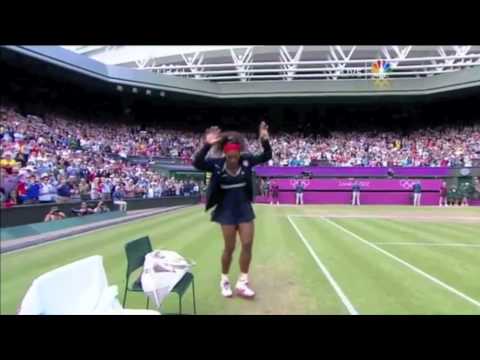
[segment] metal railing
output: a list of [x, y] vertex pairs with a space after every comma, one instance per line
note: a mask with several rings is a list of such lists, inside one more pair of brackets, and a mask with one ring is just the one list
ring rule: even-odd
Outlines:
[[[239, 64], [231, 63], [192, 65], [147, 66], [140, 69], [153, 71], [160, 74], [207, 80], [224, 81], [242, 80], [246, 81], [286, 79], [327, 79], [350, 78], [371, 79], [397, 77], [418, 77], [429, 76], [457, 71], [474, 66], [480, 66], [480, 54], [475, 54], [448, 56], [414, 57], [401, 59], [402, 65], [398, 65], [399, 59], [386, 60], [382, 61], [391, 64], [390, 71], [384, 73], [381, 68], [379, 72], [373, 71], [372, 65], [377, 63], [379, 59], [324, 60], [306, 61], [249, 62]], [[442, 63], [434, 63], [440, 61]]]

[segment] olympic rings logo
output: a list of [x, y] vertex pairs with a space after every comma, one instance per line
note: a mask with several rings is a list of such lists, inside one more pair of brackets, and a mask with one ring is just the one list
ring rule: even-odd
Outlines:
[[307, 188], [309, 186], [310, 182], [309, 180], [300, 180], [302, 181], [294, 180], [290, 180], [290, 185], [292, 188], [296, 188], [296, 186], [299, 182], [304, 186], [302, 187]]
[[400, 180], [400, 186], [405, 189], [409, 189], [408, 190], [412, 189], [414, 184], [415, 184], [415, 181], [411, 180]]

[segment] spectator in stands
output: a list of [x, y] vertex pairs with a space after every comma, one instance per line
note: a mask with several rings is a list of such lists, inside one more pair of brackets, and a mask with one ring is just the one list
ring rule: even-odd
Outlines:
[[134, 197], [139, 198], [144, 198], [145, 194], [146, 194], [145, 183], [143, 180], [140, 180], [134, 187]]
[[191, 180], [187, 180], [184, 185], [184, 189], [183, 190], [184, 196], [191, 196], [193, 192], [193, 182]]
[[38, 198], [40, 203], [47, 203], [54, 202], [56, 197], [57, 192], [54, 186], [50, 183], [50, 179], [48, 174], [46, 173], [45, 173], [41, 175], [41, 181], [39, 185], [39, 194]]
[[6, 201], [7, 197], [5, 193], [5, 190], [4, 189], [0, 187], [0, 203], [1, 207], [4, 207], [4, 202]]
[[163, 188], [162, 181], [158, 181], [154, 189], [154, 195], [157, 199], [158, 198], [162, 196]]
[[15, 190], [12, 190], [8, 195], [3, 202], [3, 207], [5, 208], [9, 208], [13, 206], [18, 204], [17, 198], [17, 194]]
[[110, 212], [110, 210], [103, 201], [99, 201], [97, 205], [94, 209], [94, 213], [101, 213]]
[[462, 184], [460, 194], [461, 192], [461, 205], [464, 206], [469, 206], [469, 200], [473, 195], [475, 189], [474, 188], [473, 184], [467, 181]]
[[4, 193], [6, 193], [5, 189], [7, 174], [7, 172], [5, 168], [0, 168], [0, 189], [1, 187], [4, 191]]
[[94, 177], [94, 179], [91, 185], [90, 196], [91, 200], [96, 200], [100, 198], [101, 191], [101, 187], [100, 178], [98, 177]]
[[17, 153], [15, 160], [21, 167], [26, 167], [28, 159], [28, 154], [25, 153], [25, 148], [23, 144], [20, 145], [20, 149]]
[[[50, 184], [56, 187], [59, 176], [72, 177], [71, 199], [77, 195], [76, 186], [81, 178], [86, 182], [78, 185], [78, 194], [85, 200], [88, 185], [92, 199], [108, 198], [114, 191], [113, 183], [109, 184], [106, 179], [122, 179], [126, 184], [127, 197], [145, 197], [152, 182], [158, 183], [154, 196], [192, 193], [191, 184], [169, 179], [164, 182], [147, 175], [149, 164], [140, 167], [118, 159], [122, 157], [126, 159], [133, 155], [144, 156], [151, 158], [158, 156], [171, 157], [186, 161], [200, 144], [201, 134], [153, 128], [146, 128], [143, 132], [135, 127], [114, 123], [94, 123], [81, 118], [74, 119], [49, 113], [42, 118], [31, 115], [24, 116], [12, 109], [0, 106], [2, 117], [0, 129], [0, 168], [7, 173], [1, 175], [2, 186], [7, 181], [6, 195], [16, 189], [19, 203], [36, 201], [36, 196], [29, 196], [32, 175], [50, 174]], [[475, 158], [480, 158], [480, 129], [477, 125], [473, 127], [453, 128], [440, 127], [432, 129], [428, 128], [415, 131], [407, 135], [391, 132], [332, 132], [327, 136], [278, 133], [270, 138], [274, 156], [269, 165], [298, 166], [306, 165], [316, 160], [322, 160], [333, 166], [471, 166]], [[256, 153], [261, 150], [253, 134], [247, 134], [251, 150]], [[26, 196], [19, 186], [22, 174], [27, 179]], [[104, 192], [104, 187], [110, 188], [110, 192]], [[15, 173], [15, 169], [20, 169], [20, 173]], [[35, 185], [31, 189], [35, 193]]]
[[183, 196], [190, 196], [189, 184], [188, 181], [181, 181], [180, 184], [180, 195]]
[[176, 196], [180, 196], [180, 190], [182, 186], [182, 184], [177, 182], [172, 181], [173, 183], [174, 191], [175, 191], [174, 195]]
[[154, 198], [155, 192], [155, 190], [156, 182], [151, 182], [148, 187], [147, 194], [147, 198], [151, 199]]
[[114, 204], [119, 206], [119, 210], [122, 211], [127, 211], [127, 203], [125, 200], [126, 195], [125, 192], [125, 185], [121, 182], [118, 188], [117, 188], [113, 194], [113, 202]]
[[55, 206], [51, 208], [51, 209], [47, 214], [44, 219], [44, 222], [48, 222], [52, 221], [61, 220], [65, 218], [66, 216], [65, 214], [58, 209], [59, 208]]
[[57, 188], [57, 195], [56, 202], [59, 203], [66, 203], [70, 201], [71, 199], [73, 187], [71, 183], [67, 182], [65, 178], [61, 176], [60, 180], [60, 184]]
[[18, 203], [21, 204], [25, 203], [27, 200], [27, 183], [23, 174], [18, 180], [16, 190], [18, 198]]
[[130, 179], [124, 187], [124, 191], [125, 193], [124, 197], [132, 198], [135, 197], [135, 188], [134, 184], [133, 179]]
[[90, 199], [90, 186], [87, 182], [85, 178], [82, 178], [80, 181], [78, 188], [79, 192], [80, 198], [82, 201], [86, 201]]
[[2, 169], [2, 174], [0, 181], [0, 186], [5, 190], [5, 194], [10, 194], [12, 190], [16, 190], [18, 181], [19, 181], [20, 177], [18, 173], [18, 169], [16, 168], [12, 168], [14, 169], [10, 169], [10, 173], [8, 173], [7, 169]]
[[105, 180], [102, 185], [102, 199], [103, 201], [107, 201], [110, 200], [113, 184], [109, 178], [105, 179]]
[[78, 216], [86, 216], [86, 215], [94, 213], [94, 210], [88, 207], [86, 202], [82, 202], [81, 205], [82, 206], [78, 209], [72, 209], [72, 212]]
[[456, 205], [458, 196], [457, 192], [457, 188], [456, 184], [453, 184], [449, 189], [447, 197], [448, 205], [453, 207], [454, 206]]
[[34, 175], [31, 175], [27, 180], [27, 193], [25, 203], [34, 203], [38, 202], [39, 199], [40, 183], [39, 179]]
[[11, 173], [12, 169], [16, 166], [17, 166], [17, 161], [13, 159], [12, 158], [12, 152], [8, 151], [5, 151], [1, 160], [0, 161], [0, 167], [6, 169], [7, 173]]

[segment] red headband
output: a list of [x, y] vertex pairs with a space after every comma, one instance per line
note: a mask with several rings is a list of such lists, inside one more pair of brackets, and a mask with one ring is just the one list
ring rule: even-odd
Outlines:
[[235, 152], [240, 152], [241, 147], [240, 144], [234, 143], [228, 143], [224, 145], [223, 149], [224, 153]]

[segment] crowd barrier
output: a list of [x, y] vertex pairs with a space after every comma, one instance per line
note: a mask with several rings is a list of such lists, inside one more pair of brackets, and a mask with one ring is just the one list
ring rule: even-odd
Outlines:
[[126, 212], [116, 211], [98, 214], [92, 214], [80, 217], [70, 218], [48, 222], [35, 223], [4, 228], [1, 229], [1, 240], [5, 241], [22, 237], [37, 235], [59, 230], [67, 229], [67, 228], [81, 225], [85, 225], [101, 221], [109, 220], [126, 216]]
[[[29, 224], [43, 222], [46, 215], [52, 206], [57, 206], [61, 212], [65, 213], [66, 217], [77, 217], [72, 213], [72, 209], [79, 209], [81, 201], [76, 201], [63, 204], [57, 204], [53, 203], [45, 204], [20, 205], [0, 210], [1, 224], [2, 228]], [[150, 199], [144, 199], [140, 198], [132, 199], [127, 199], [128, 210], [141, 210], [145, 209], [198, 204], [200, 201], [200, 196], [173, 196], [171, 197], [165, 197]], [[118, 206], [114, 205], [111, 200], [104, 203], [112, 210], [117, 210]], [[99, 201], [87, 201], [88, 207], [94, 207]]]

